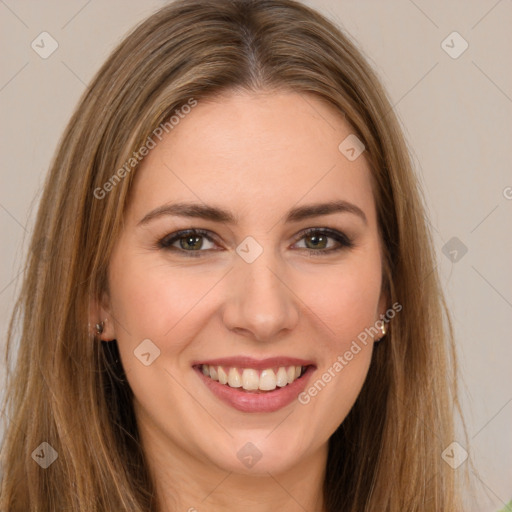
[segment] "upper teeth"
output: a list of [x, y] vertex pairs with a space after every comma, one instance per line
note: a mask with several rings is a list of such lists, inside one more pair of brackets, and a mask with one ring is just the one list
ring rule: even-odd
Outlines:
[[283, 387], [290, 384], [300, 376], [302, 372], [302, 366], [294, 366], [264, 369], [260, 374], [257, 370], [249, 368], [242, 369], [242, 368], [215, 366], [202, 364], [202, 370], [203, 374], [223, 384], [227, 384], [231, 387], [238, 388], [242, 387], [245, 390], [261, 390], [268, 391], [273, 390], [277, 387]]

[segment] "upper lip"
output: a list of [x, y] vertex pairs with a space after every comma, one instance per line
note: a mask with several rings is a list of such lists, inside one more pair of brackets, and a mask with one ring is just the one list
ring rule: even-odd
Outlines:
[[263, 359], [257, 359], [247, 356], [240, 356], [236, 357], [219, 358], [194, 362], [193, 366], [205, 365], [229, 367], [248, 368], [259, 370], [262, 370], [276, 367], [293, 366], [314, 366], [313, 361], [297, 358], [281, 356], [274, 357]]

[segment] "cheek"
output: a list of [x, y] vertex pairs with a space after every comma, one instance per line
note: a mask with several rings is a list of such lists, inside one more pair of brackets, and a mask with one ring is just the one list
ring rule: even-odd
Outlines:
[[315, 293], [310, 294], [307, 300], [307, 305], [318, 318], [316, 333], [319, 333], [319, 339], [315, 341], [322, 356], [322, 363], [315, 377], [299, 398], [299, 401], [313, 417], [323, 417], [322, 421], [313, 427], [319, 438], [326, 432], [333, 433], [344, 420], [353, 406], [360, 392], [366, 378], [370, 364], [373, 350], [373, 343], [365, 330], [375, 324], [381, 287], [380, 259], [371, 256], [334, 269], [328, 275], [316, 280], [319, 286], [315, 286]]
[[[134, 256], [130, 258], [113, 258], [109, 278], [111, 285], [111, 299], [112, 311], [118, 323], [133, 336], [147, 336], [151, 334], [161, 337], [179, 323], [202, 297], [206, 294], [213, 284], [213, 275], [196, 271], [193, 275], [184, 268], [169, 266], [165, 262], [161, 263], [148, 265], [147, 258]], [[121, 331], [121, 335], [126, 334]]]
[[109, 275], [111, 303], [111, 310], [116, 327], [116, 336], [124, 368], [127, 373], [144, 371], [145, 378], [150, 374], [133, 355], [141, 351], [141, 343], [148, 338], [155, 346], [155, 351], [159, 356], [152, 368], [157, 368], [164, 364], [175, 368], [181, 364], [181, 353], [202, 329], [212, 312], [211, 301], [216, 301], [215, 285], [220, 276], [217, 272], [203, 271], [197, 266], [191, 269], [162, 262], [148, 264], [148, 258], [143, 255], [120, 256], [121, 252], [112, 258]]
[[303, 276], [302, 281], [302, 291], [300, 296], [305, 298], [305, 303], [311, 310], [323, 323], [327, 335], [331, 334], [336, 344], [344, 344], [354, 339], [366, 328], [375, 323], [380, 296], [382, 275], [380, 258], [376, 258], [371, 254], [362, 258], [354, 258], [345, 264], [333, 267], [329, 271], [324, 270], [314, 276]]
[[371, 360], [373, 344], [364, 330], [374, 325], [377, 318], [381, 287], [381, 262], [377, 245], [374, 248], [355, 253], [341, 265], [332, 268], [331, 272], [320, 274], [316, 280], [315, 293], [309, 294], [308, 305], [321, 321], [324, 335], [318, 342], [324, 356], [318, 374], [305, 391], [299, 401], [306, 406], [312, 415], [321, 415], [323, 411], [330, 411], [322, 427], [332, 432], [344, 420], [357, 398], [365, 380]]

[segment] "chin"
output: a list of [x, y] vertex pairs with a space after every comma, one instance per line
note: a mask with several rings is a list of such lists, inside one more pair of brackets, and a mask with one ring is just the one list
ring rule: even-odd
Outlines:
[[272, 439], [273, 434], [269, 435], [268, 430], [248, 435], [234, 435], [221, 452], [211, 453], [208, 457], [213, 463], [223, 470], [243, 475], [264, 476], [286, 472], [295, 467], [305, 454], [299, 451], [295, 443], [286, 435], [287, 440], [278, 434]]

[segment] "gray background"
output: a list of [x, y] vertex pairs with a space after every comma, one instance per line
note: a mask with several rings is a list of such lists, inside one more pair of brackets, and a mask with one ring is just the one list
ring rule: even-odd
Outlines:
[[[510, 153], [512, 138], [512, 70], [510, 54], [512, 47], [512, 6], [510, 0], [460, 1], [423, 0], [361, 1], [311, 0], [305, 3], [319, 9], [344, 28], [358, 43], [384, 82], [404, 129], [429, 206], [439, 270], [453, 316], [462, 373], [462, 399], [469, 432], [469, 447], [459, 439], [477, 470], [471, 471], [472, 483], [466, 511], [496, 512], [512, 498], [512, 385], [510, 331], [512, 307], [511, 244], [512, 180]], [[2, 64], [0, 76], [1, 140], [2, 169], [0, 175], [0, 325], [2, 345], [14, 298], [21, 282], [21, 265], [47, 168], [65, 125], [88, 81], [126, 32], [165, 2], [159, 1], [72, 1], [0, 0], [0, 31], [2, 42]], [[58, 49], [45, 60], [30, 45], [45, 30], [58, 42]], [[456, 30], [469, 45], [466, 51], [454, 59], [465, 43], [449, 35]]]

